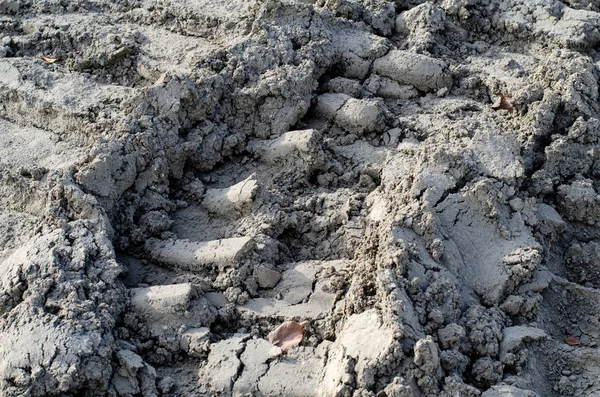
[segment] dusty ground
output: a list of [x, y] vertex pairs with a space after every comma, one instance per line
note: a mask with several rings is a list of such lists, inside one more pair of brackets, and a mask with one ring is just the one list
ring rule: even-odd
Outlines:
[[[542, 397], [600, 395], [600, 112], [598, 98], [600, 27], [600, 4], [595, 0], [412, 0], [222, 1], [192, 0], [0, 0], [0, 396], [423, 396]], [[308, 321], [302, 343], [285, 354], [265, 339], [284, 320]]]

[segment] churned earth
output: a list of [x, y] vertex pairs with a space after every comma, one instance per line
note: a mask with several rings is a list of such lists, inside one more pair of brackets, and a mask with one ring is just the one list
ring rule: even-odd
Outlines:
[[[544, 397], [600, 395], [600, 52], [600, 4], [595, 0], [230, 0], [0, 0], [0, 396], [211, 396]], [[268, 334], [289, 319], [306, 323], [303, 342], [285, 352], [268, 341]]]

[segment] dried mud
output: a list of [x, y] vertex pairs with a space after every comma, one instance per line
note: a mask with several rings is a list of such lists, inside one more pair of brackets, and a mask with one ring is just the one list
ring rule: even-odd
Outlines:
[[[0, 0], [0, 396], [411, 396], [551, 397], [600, 395], [600, 107], [598, 103], [600, 6], [595, 0], [399, 0], [235, 1], [179, 0]], [[306, 323], [302, 342], [285, 353], [267, 341], [269, 332], [290, 319]]]

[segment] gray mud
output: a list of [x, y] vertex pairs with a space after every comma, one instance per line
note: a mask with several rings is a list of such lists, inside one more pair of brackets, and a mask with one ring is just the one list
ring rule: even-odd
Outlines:
[[[320, 0], [312, 1], [103, 0], [0, 0], [0, 396], [345, 396], [544, 397], [600, 395], [600, 53], [600, 3], [594, 0]], [[267, 341], [267, 334], [286, 320], [307, 321], [303, 342], [285, 354]]]

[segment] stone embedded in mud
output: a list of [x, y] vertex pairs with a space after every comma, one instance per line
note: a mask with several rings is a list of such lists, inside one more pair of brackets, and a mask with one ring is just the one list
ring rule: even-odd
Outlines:
[[447, 63], [428, 56], [401, 50], [392, 50], [385, 56], [376, 60], [373, 65], [373, 71], [380, 75], [391, 78], [402, 84], [410, 84], [423, 91], [436, 91], [442, 88], [450, 88], [452, 85], [452, 78], [447, 72]]
[[248, 237], [233, 238], [201, 242], [196, 242], [188, 240], [167, 240], [149, 239], [146, 244], [146, 249], [156, 261], [179, 268], [194, 271], [202, 272], [214, 266], [220, 269], [234, 265], [253, 249], [254, 245], [252, 238]]

